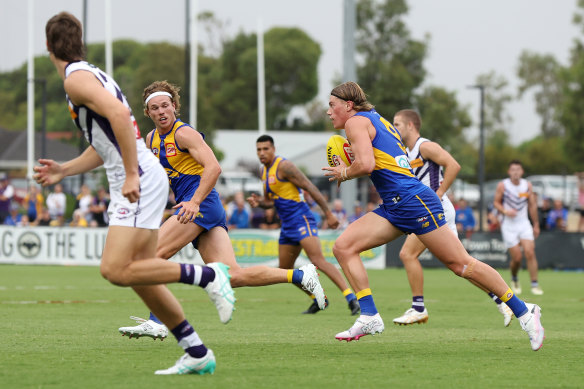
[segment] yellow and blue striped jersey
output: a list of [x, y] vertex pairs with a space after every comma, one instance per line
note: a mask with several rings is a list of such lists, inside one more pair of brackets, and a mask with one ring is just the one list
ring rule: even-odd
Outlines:
[[308, 206], [305, 202], [302, 195], [302, 190], [292, 183], [286, 180], [281, 179], [278, 175], [278, 168], [281, 162], [285, 160], [283, 157], [277, 156], [268, 168], [264, 166], [262, 170], [262, 180], [264, 183], [264, 192], [267, 199], [272, 200], [281, 220], [283, 224], [298, 218], [307, 213], [310, 214], [310, 210]]
[[372, 142], [375, 161], [375, 167], [370, 176], [370, 178], [382, 199], [385, 204], [395, 204], [401, 200], [414, 195], [424, 189], [424, 185], [416, 178], [412, 170], [407, 156], [406, 149], [402, 142], [401, 136], [391, 123], [381, 116], [374, 110], [359, 112], [354, 116], [362, 116], [369, 119], [376, 130], [376, 134]]
[[182, 128], [182, 131], [196, 131], [187, 124], [177, 119], [169, 133], [162, 135], [156, 130], [152, 133], [149, 146], [154, 155], [159, 158], [160, 163], [164, 168], [166, 172], [177, 203], [190, 200], [190, 198], [184, 198], [188, 192], [192, 197], [193, 190], [193, 186], [197, 187], [200, 181], [200, 177], [204, 169], [190, 154], [188, 150], [181, 149], [177, 143], [175, 137], [176, 131]]

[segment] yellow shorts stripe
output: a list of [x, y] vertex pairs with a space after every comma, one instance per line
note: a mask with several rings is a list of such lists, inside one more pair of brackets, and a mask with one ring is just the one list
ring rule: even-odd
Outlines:
[[435, 219], [433, 214], [431, 212], [426, 205], [418, 195], [416, 195], [416, 197], [422, 204], [426, 209], [432, 218], [437, 228], [439, 227]]
[[312, 231], [310, 227], [310, 225], [306, 217], [306, 216], [303, 215], [304, 220], [306, 224], [307, 229], [309, 236], [313, 236]]

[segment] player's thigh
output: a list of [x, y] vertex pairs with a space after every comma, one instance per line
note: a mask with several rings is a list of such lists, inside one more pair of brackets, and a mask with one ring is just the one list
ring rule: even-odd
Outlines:
[[394, 226], [385, 218], [376, 214], [375, 212], [369, 212], [349, 225], [336, 240], [333, 248], [334, 252], [347, 251], [359, 253], [372, 248], [379, 246], [395, 239], [404, 233]]
[[155, 257], [158, 234], [159, 230], [119, 226], [109, 226], [102, 257], [101, 264], [102, 269], [110, 270], [125, 267], [133, 261], [143, 259]]
[[163, 223], [160, 229], [159, 238], [157, 249], [157, 255], [163, 258], [167, 259], [171, 257], [192, 241], [204, 231], [203, 227], [191, 222], [184, 224], [179, 222], [176, 215], [172, 215]]
[[294, 264], [302, 249], [301, 245], [281, 244], [279, 246], [279, 267], [285, 269], [290, 269], [294, 267]]
[[[473, 258], [468, 253], [460, 241], [452, 232], [446, 224], [424, 235], [418, 235], [418, 237], [423, 244], [444, 264], [455, 271], [461, 270], [462, 266], [466, 265], [471, 262]], [[457, 266], [454, 268], [451, 266]]]
[[400, 251], [399, 256], [402, 261], [407, 260], [413, 258], [417, 258], [426, 248], [425, 244], [414, 234], [409, 234], [406, 239]]
[[222, 227], [218, 226], [201, 234], [199, 238], [197, 247], [202, 258], [205, 263], [220, 262], [230, 266], [231, 269], [236, 269], [240, 266], [237, 264], [232, 244], [227, 231]]
[[300, 246], [305, 252], [308, 258], [312, 260], [317, 259], [324, 259], [322, 251], [321, 244], [320, 240], [318, 236], [312, 236], [304, 238], [300, 242]]

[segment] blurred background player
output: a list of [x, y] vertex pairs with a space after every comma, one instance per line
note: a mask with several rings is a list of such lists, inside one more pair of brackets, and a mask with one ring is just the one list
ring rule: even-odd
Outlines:
[[544, 330], [540, 323], [541, 311], [538, 305], [525, 303], [516, 296], [495, 269], [469, 255], [462, 244], [446, 225], [442, 204], [436, 193], [417, 179], [412, 171], [398, 131], [384, 118], [377, 113], [359, 85], [353, 82], [347, 82], [334, 88], [331, 92], [327, 113], [335, 129], [344, 129], [355, 157], [354, 162], [348, 167], [342, 161], [338, 167], [322, 167], [330, 181], [341, 182], [361, 176], [369, 176], [384, 203], [351, 224], [335, 241], [333, 252], [360, 300], [361, 314], [349, 329], [336, 334], [335, 339], [349, 341], [384, 332], [384, 323], [375, 305], [366, 270], [360, 257], [360, 253], [391, 241], [405, 233], [415, 233], [422, 243], [443, 263], [458, 276], [475, 281], [485, 289], [492, 291], [513, 310], [523, 329], [528, 333], [532, 350], [539, 350], [543, 344]]
[[512, 160], [509, 164], [508, 173], [509, 177], [500, 182], [497, 186], [494, 199], [494, 205], [502, 215], [501, 230], [504, 243], [510, 254], [511, 287], [516, 295], [522, 294], [522, 289], [518, 279], [518, 272], [521, 267], [522, 257], [522, 249], [525, 256], [531, 280], [531, 292], [535, 295], [542, 295], [543, 291], [538, 283], [538, 265], [535, 250], [534, 240], [539, 236], [540, 228], [536, 202], [531, 183], [522, 178], [524, 171], [520, 160]]
[[[399, 110], [394, 116], [393, 126], [399, 131], [403, 142], [407, 149], [407, 155], [414, 174], [423, 184], [431, 188], [441, 200], [447, 225], [456, 237], [458, 237], [455, 221], [455, 209], [446, 193], [454, 181], [460, 169], [458, 162], [445, 150], [438, 144], [420, 136], [420, 130], [422, 123], [421, 117], [415, 110]], [[417, 323], [425, 323], [428, 319], [428, 312], [425, 306], [423, 292], [423, 269], [419, 260], [419, 255], [427, 248], [415, 234], [409, 234], [406, 239], [400, 251], [400, 259], [404, 265], [412, 293], [412, 306], [401, 316], [392, 320], [396, 324], [405, 325]], [[491, 292], [485, 291], [497, 304], [499, 311], [504, 315], [504, 325], [508, 327], [514, 314], [500, 299]]]
[[[328, 227], [334, 229], [339, 226], [339, 222], [329, 208], [323, 196], [318, 189], [291, 161], [276, 155], [276, 151], [273, 138], [268, 135], [261, 135], [256, 142], [257, 155], [262, 165], [262, 179], [264, 183], [264, 197], [254, 194], [247, 199], [252, 207], [270, 208], [275, 207], [281, 221], [281, 231], [279, 241], [279, 267], [285, 269], [292, 268], [302, 249], [313, 264], [330, 278], [341, 291], [345, 297], [352, 315], [360, 313], [356, 297], [337, 268], [326, 260], [322, 252], [316, 222], [308, 206], [302, 197], [303, 190], [309, 193], [312, 198], [321, 208], [326, 218]], [[318, 312], [318, 307], [316, 301], [303, 313], [310, 314]]]
[[62, 164], [46, 159], [39, 159], [40, 166], [35, 166], [34, 179], [44, 186], [56, 184], [65, 177], [86, 172], [103, 165], [106, 170], [112, 200], [109, 207], [111, 218], [100, 266], [102, 276], [115, 285], [132, 287], [144, 302], [171, 330], [185, 353], [170, 369], [158, 370], [155, 374], [213, 373], [216, 364], [213, 352], [205, 346], [193, 328], [185, 318], [181, 305], [164, 284], [178, 282], [205, 287], [211, 297], [217, 295], [216, 304], [219, 311], [226, 311], [230, 317], [233, 309], [233, 293], [229, 285], [226, 271], [220, 268], [201, 267], [169, 262], [155, 257], [158, 231], [168, 193], [168, 187], [165, 172], [144, 143], [127, 100], [114, 80], [95, 66], [85, 62], [81, 23], [72, 14], [61, 12], [50, 19], [46, 25], [47, 47], [51, 61], [62, 79], [71, 117], [91, 145], [79, 156]]
[[[299, 269], [289, 270], [279, 269], [266, 266], [255, 266], [242, 268], [237, 264], [233, 248], [227, 230], [226, 213], [215, 187], [221, 168], [213, 152], [204, 139], [203, 135], [176, 117], [180, 114], [180, 103], [179, 88], [165, 81], [155, 81], [143, 90], [144, 112], [155, 124], [155, 128], [146, 136], [146, 143], [166, 171], [175, 200], [174, 214], [167, 218], [160, 228], [160, 238], [156, 249], [157, 255], [165, 259], [169, 259], [187, 245], [192, 243], [199, 252], [203, 261], [211, 266], [228, 265], [232, 287], [269, 285], [279, 283], [294, 283], [308, 289], [316, 295], [321, 309], [325, 307], [325, 297], [315, 267], [310, 264]], [[130, 327], [122, 327], [118, 330], [124, 334], [143, 336], [150, 336], [154, 333], [163, 338], [168, 330], [152, 312], [148, 320], [133, 316], [130, 317], [140, 324]], [[227, 318], [221, 318], [225, 323]]]

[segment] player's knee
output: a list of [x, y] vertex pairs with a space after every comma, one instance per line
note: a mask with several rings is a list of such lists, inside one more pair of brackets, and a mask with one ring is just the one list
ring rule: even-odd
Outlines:
[[129, 286], [129, 283], [127, 281], [127, 277], [125, 277], [124, 272], [120, 269], [114, 266], [102, 263], [100, 267], [100, 272], [103, 278], [107, 280], [114, 285], [119, 286]]
[[474, 270], [475, 270], [475, 267], [478, 262], [476, 259], [472, 258], [469, 262], [463, 265], [462, 264], [458, 264], [454, 265], [451, 269], [455, 274], [463, 278], [468, 279], [472, 279]]
[[404, 263], [408, 262], [416, 258], [410, 251], [405, 250], [401, 250], [399, 254], [399, 257], [403, 264]]

